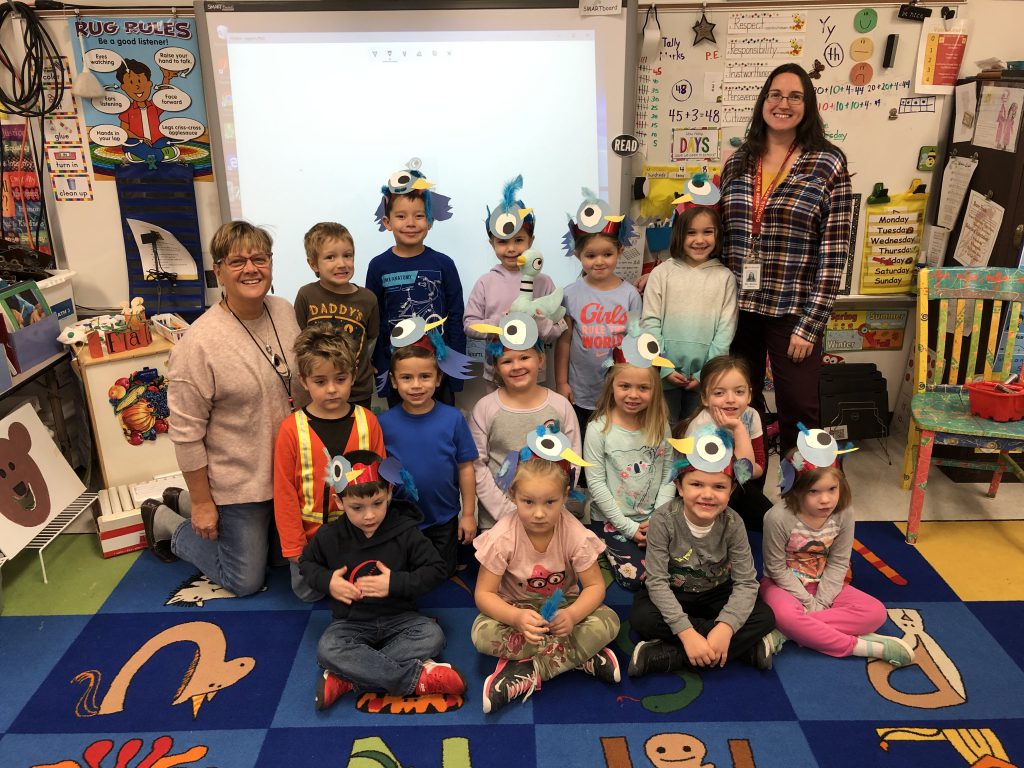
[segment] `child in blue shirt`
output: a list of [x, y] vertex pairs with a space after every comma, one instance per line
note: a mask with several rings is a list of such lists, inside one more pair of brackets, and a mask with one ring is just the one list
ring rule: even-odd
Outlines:
[[479, 454], [461, 411], [432, 399], [441, 375], [433, 350], [414, 344], [394, 349], [391, 360], [390, 384], [401, 399], [401, 406], [392, 408], [379, 416], [388, 455], [397, 458], [412, 477], [418, 496], [417, 503], [423, 515], [420, 528], [437, 549], [445, 562], [447, 576], [451, 577], [456, 571], [458, 542], [469, 544], [476, 534], [475, 505], [476, 501], [474, 463]]
[[[466, 342], [463, 327], [464, 303], [462, 286], [456, 266], [450, 257], [423, 244], [435, 219], [444, 220], [451, 217], [448, 199], [431, 191], [429, 183], [417, 168], [395, 172], [382, 189], [383, 197], [377, 213], [381, 228], [393, 232], [395, 245], [372, 259], [368, 266], [366, 287], [376, 295], [380, 311], [382, 331], [378, 338], [373, 357], [374, 368], [379, 373], [389, 370], [391, 354], [390, 339], [392, 329], [399, 320], [417, 315], [428, 320], [447, 318], [443, 333], [445, 344], [458, 352], [465, 353]], [[439, 384], [435, 400], [454, 406], [454, 392], [462, 389], [462, 383], [445, 377]], [[389, 405], [397, 405], [401, 398], [385, 382], [381, 394], [387, 394]]]

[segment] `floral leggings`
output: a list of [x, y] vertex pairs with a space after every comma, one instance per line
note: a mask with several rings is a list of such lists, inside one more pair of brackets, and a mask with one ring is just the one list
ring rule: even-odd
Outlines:
[[606, 545], [605, 554], [615, 581], [621, 588], [633, 592], [639, 590], [645, 581], [646, 573], [645, 561], [646, 549], [642, 548], [633, 540], [620, 533], [611, 522], [593, 522], [589, 527]]
[[[484, 614], [479, 615], [472, 626], [471, 637], [475, 647], [479, 652], [496, 657], [517, 660], [532, 658], [541, 680], [549, 680], [566, 671], [574, 669], [594, 656], [617, 637], [620, 624], [617, 614], [605, 605], [601, 606], [575, 626], [570, 635], [562, 637], [550, 637], [540, 644], [527, 643], [521, 632]], [[539, 609], [539, 602], [535, 605], [524, 603], [517, 607]]]

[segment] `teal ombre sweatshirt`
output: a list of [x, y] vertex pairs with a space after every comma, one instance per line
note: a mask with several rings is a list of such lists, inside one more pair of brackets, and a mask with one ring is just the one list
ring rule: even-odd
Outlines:
[[[732, 272], [716, 258], [711, 258], [694, 268], [681, 259], [670, 258], [656, 267], [651, 273], [643, 295], [643, 325], [661, 339], [662, 355], [670, 360], [686, 376], [699, 378], [700, 370], [709, 359], [727, 353], [736, 331], [738, 314], [736, 280]], [[662, 376], [667, 376], [671, 369], [663, 369]]]

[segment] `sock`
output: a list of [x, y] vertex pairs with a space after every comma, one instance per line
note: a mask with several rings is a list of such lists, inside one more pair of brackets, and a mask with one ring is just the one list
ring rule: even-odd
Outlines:
[[172, 509], [162, 504], [157, 507], [153, 521], [153, 533], [155, 541], [169, 540], [177, 529], [186, 522], [185, 518], [177, 514]]

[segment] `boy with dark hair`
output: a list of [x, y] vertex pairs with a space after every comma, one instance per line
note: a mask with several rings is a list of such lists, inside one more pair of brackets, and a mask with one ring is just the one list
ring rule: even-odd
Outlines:
[[[454, 261], [448, 256], [423, 244], [435, 220], [444, 220], [451, 217], [448, 198], [435, 193], [420, 171], [418, 160], [409, 162], [411, 168], [393, 173], [382, 190], [383, 197], [376, 214], [380, 227], [394, 233], [395, 245], [372, 259], [368, 267], [366, 285], [377, 297], [384, 333], [379, 334], [372, 362], [378, 374], [389, 371], [391, 354], [390, 335], [397, 321], [416, 315], [427, 320], [446, 318], [442, 335], [447, 346], [464, 355], [467, 343], [463, 326], [464, 302], [461, 281]], [[454, 391], [461, 391], [462, 382], [444, 376], [434, 399], [454, 406]], [[395, 406], [400, 397], [384, 382], [381, 394], [387, 394], [389, 405]]]
[[440, 625], [417, 612], [414, 600], [445, 580], [445, 564], [434, 547], [418, 528], [423, 517], [413, 503], [393, 498], [388, 478], [397, 470], [370, 451], [356, 451], [332, 459], [332, 482], [345, 514], [319, 530], [302, 553], [299, 567], [310, 589], [331, 595], [333, 619], [318, 642], [317, 661], [324, 670], [317, 683], [316, 710], [327, 709], [349, 690], [383, 692], [400, 696], [436, 693], [459, 695], [465, 692], [465, 680], [450, 666], [432, 661], [446, 643]]
[[385, 450], [382, 432], [373, 412], [349, 402], [356, 366], [356, 357], [351, 337], [338, 333], [326, 323], [314, 323], [299, 334], [294, 346], [300, 384], [309, 392], [311, 403], [284, 419], [279, 428], [274, 451], [274, 513], [283, 556], [291, 562], [292, 591], [303, 601], [313, 602], [322, 598], [326, 592], [311, 591], [299, 573], [298, 562], [303, 549], [319, 528], [342, 513], [326, 487], [332, 482], [330, 458], [356, 449], [371, 450], [383, 455]]

